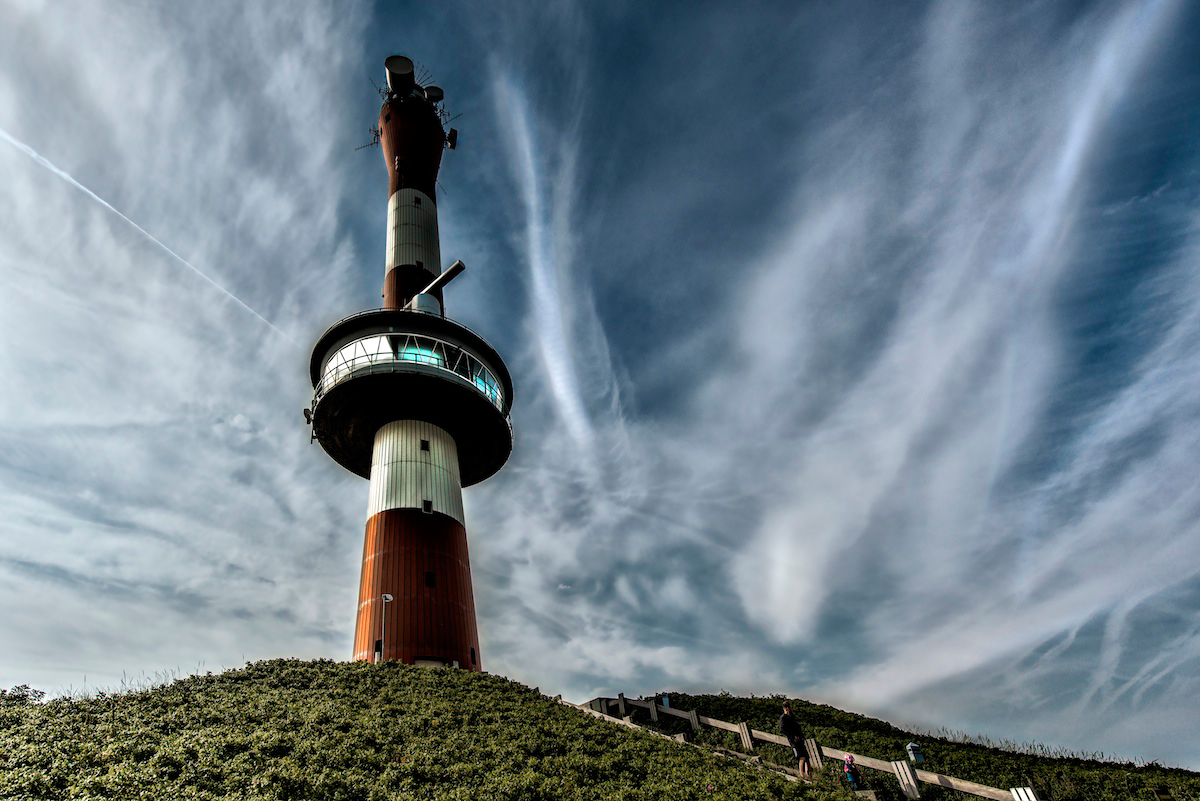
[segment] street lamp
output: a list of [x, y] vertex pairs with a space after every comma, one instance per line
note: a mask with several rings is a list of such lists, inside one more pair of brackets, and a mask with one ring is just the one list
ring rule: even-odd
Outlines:
[[385, 593], [380, 596], [383, 603], [381, 610], [381, 632], [379, 654], [379, 661], [383, 661], [385, 645], [386, 623], [386, 605], [393, 600], [393, 595]]

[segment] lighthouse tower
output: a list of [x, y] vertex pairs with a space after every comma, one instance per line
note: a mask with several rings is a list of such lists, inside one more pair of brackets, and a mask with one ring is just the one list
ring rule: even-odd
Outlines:
[[477, 671], [482, 669], [475, 613], [461, 488], [483, 481], [502, 468], [513, 448], [509, 412], [512, 396], [511, 378], [500, 356], [482, 337], [444, 315], [443, 287], [464, 268], [459, 261], [443, 272], [439, 244], [435, 186], [443, 150], [455, 147], [457, 132], [443, 130], [442, 89], [416, 83], [412, 61], [401, 55], [386, 59], [387, 85], [378, 125], [389, 185], [386, 258], [382, 308], [357, 313], [334, 324], [317, 340], [309, 364], [314, 393], [310, 416], [314, 438], [339, 465], [370, 481], [366, 529], [354, 645], [355, 660], [399, 660], [412, 665], [453, 665]]

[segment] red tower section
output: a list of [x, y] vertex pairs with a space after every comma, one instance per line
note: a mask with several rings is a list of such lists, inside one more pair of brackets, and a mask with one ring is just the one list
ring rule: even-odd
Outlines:
[[394, 55], [386, 60], [388, 86], [379, 118], [379, 134], [389, 178], [388, 232], [382, 309], [362, 312], [337, 322], [318, 339], [309, 364], [315, 393], [310, 416], [314, 437], [341, 466], [371, 481], [354, 645], [355, 660], [397, 659], [409, 664], [453, 665], [475, 670], [482, 668], [475, 613], [461, 488], [486, 479], [501, 468], [511, 452], [511, 379], [499, 355], [480, 336], [444, 316], [441, 290], [462, 268], [461, 261], [442, 272], [438, 237], [435, 188], [443, 149], [453, 146], [457, 132], [443, 130], [440, 88], [417, 84], [411, 60]]

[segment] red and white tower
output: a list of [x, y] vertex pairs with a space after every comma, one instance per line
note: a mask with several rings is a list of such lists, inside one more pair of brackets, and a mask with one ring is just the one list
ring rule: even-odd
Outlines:
[[389, 178], [386, 262], [382, 308], [358, 313], [336, 323], [318, 339], [309, 364], [314, 393], [311, 415], [313, 436], [339, 465], [371, 481], [354, 646], [355, 660], [393, 659], [410, 664], [441, 664], [481, 671], [482, 664], [477, 631], [461, 489], [494, 475], [511, 455], [511, 378], [500, 356], [482, 337], [444, 316], [443, 287], [464, 268], [460, 261], [442, 272], [435, 189], [443, 149], [455, 147], [456, 132], [443, 130], [442, 89], [416, 83], [412, 61], [400, 55], [386, 59], [387, 87], [379, 117], [379, 134]]

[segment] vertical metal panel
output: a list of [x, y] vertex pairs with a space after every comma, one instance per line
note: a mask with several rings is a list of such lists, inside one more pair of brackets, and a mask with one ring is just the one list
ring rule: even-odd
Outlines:
[[[420, 606], [417, 602], [415, 576], [420, 553], [421, 532], [411, 532], [401, 523], [398, 532], [400, 538], [398, 573], [400, 577], [398, 585], [406, 622], [405, 638], [398, 642], [399, 658], [407, 663], [413, 660], [412, 647], [413, 643], [420, 642], [422, 634], [419, 617]], [[384, 513], [380, 517], [380, 524], [386, 535], [392, 535], [397, 528], [395, 516]]]
[[[382, 426], [376, 434], [372, 457], [369, 494], [368, 517], [388, 509], [423, 509], [424, 500], [431, 500], [433, 512], [447, 515], [460, 523], [465, 523], [457, 447], [452, 437], [442, 429], [425, 421], [393, 421]], [[429, 441], [429, 451], [421, 451], [420, 444], [423, 439]]]
[[[360, 596], [356, 620], [360, 622], [365, 617], [369, 617], [379, 593], [375, 592], [371, 589], [373, 563], [370, 543], [365, 537], [364, 542], [363, 564], [360, 582]], [[370, 637], [371, 629], [356, 623], [354, 646], [354, 659], [359, 660], [370, 659], [367, 654], [368, 648], [365, 638]]]
[[389, 198], [385, 273], [400, 265], [414, 265], [420, 262], [425, 269], [436, 275], [441, 272], [440, 247], [436, 207], [431, 198], [418, 190], [406, 188], [396, 192]]
[[[380, 635], [379, 596], [388, 592], [396, 599], [389, 606], [384, 651], [386, 659], [399, 659], [411, 665], [417, 659], [437, 659], [449, 664], [456, 661], [465, 669], [481, 670], [465, 527], [451, 518], [408, 509], [394, 509], [380, 512], [367, 521], [362, 579], [355, 640], [355, 659], [370, 659], [374, 642]], [[427, 588], [424, 577], [427, 570], [435, 572], [436, 586]], [[475, 648], [478, 662], [471, 664], [470, 649]]]

